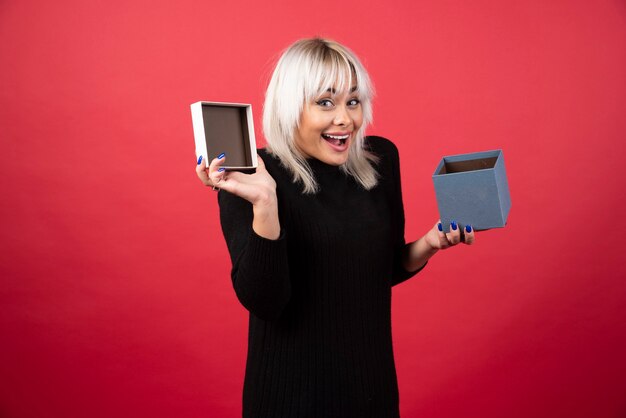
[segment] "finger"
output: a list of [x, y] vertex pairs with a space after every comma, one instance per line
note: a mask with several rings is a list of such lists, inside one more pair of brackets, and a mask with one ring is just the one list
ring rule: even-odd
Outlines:
[[221, 185], [225, 179], [226, 173], [225, 169], [224, 167], [220, 167], [210, 175], [210, 178], [213, 183], [215, 187], [220, 187], [220, 183]]
[[436, 228], [439, 239], [440, 247], [442, 249], [448, 248], [451, 244], [448, 239], [446, 235], [443, 231], [443, 227], [441, 222], [439, 220], [436, 224]]
[[197, 162], [196, 171], [197, 175], [202, 182], [205, 186], [212, 186], [212, 182], [210, 181], [208, 172], [206, 167], [205, 164], [204, 156], [200, 155], [202, 156], [199, 156]]
[[257, 154], [257, 159], [258, 163], [257, 167], [260, 168], [265, 169], [265, 164], [263, 160], [260, 155]]
[[220, 153], [217, 157], [213, 159], [209, 165], [208, 170], [209, 168], [209, 172], [211, 175], [211, 171], [214, 171], [218, 169], [224, 163], [225, 159], [225, 153]]
[[209, 178], [212, 182], [216, 186], [223, 180], [226, 173], [224, 167], [221, 167], [225, 160], [225, 153], [222, 153], [212, 160], [209, 166], [208, 170], [208, 174]]
[[456, 222], [455, 221], [451, 221], [450, 226], [450, 231], [447, 235], [448, 241], [449, 239], [451, 245], [455, 245], [459, 243], [461, 238], [461, 232]]
[[475, 235], [474, 230], [471, 225], [466, 225], [464, 229], [465, 240], [465, 244], [470, 245], [472, 245], [475, 241]]

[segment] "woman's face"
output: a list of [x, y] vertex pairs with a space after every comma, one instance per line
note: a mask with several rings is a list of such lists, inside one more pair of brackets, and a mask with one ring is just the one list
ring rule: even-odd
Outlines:
[[352, 143], [363, 122], [363, 113], [361, 104], [355, 92], [355, 86], [349, 92], [341, 93], [333, 96], [332, 91], [327, 91], [311, 103], [306, 103], [301, 116], [300, 123], [295, 136], [296, 145], [306, 158], [315, 158], [327, 164], [337, 166], [346, 163]]

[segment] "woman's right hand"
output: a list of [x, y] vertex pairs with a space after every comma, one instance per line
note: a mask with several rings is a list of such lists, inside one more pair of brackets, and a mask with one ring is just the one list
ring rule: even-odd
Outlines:
[[278, 218], [278, 209], [276, 193], [276, 182], [266, 169], [263, 159], [258, 155], [258, 165], [254, 174], [246, 174], [235, 171], [227, 171], [222, 167], [227, 157], [221, 155], [211, 161], [207, 169], [202, 161], [197, 165], [196, 171], [199, 178], [206, 186], [222, 189], [248, 201], [253, 205], [254, 215], [253, 228], [257, 234], [269, 239], [277, 239], [280, 233], [280, 226]]
[[266, 169], [262, 158], [258, 155], [258, 166], [255, 173], [251, 174], [246, 174], [235, 171], [227, 171], [221, 166], [226, 162], [226, 157], [222, 153], [220, 158], [214, 158], [207, 169], [202, 161], [197, 166], [196, 171], [199, 178], [206, 186], [222, 189], [240, 197], [248, 201], [254, 205], [265, 205], [275, 203], [276, 199], [276, 183]]

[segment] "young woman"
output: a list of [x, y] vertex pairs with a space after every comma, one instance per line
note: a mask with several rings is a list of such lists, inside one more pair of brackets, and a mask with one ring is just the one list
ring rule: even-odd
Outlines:
[[[438, 223], [420, 239], [407, 244], [404, 238], [404, 215], [397, 148], [382, 137], [365, 137], [363, 132], [372, 118], [372, 88], [368, 74], [354, 53], [334, 41], [308, 38], [291, 45], [279, 59], [267, 90], [262, 124], [268, 147], [259, 151], [259, 165], [255, 174], [226, 171], [221, 167], [229, 157], [222, 155], [212, 160], [207, 170], [198, 160], [197, 174], [204, 184], [217, 190], [223, 231], [232, 260], [232, 282], [238, 298], [249, 311], [249, 345], [243, 397], [243, 417], [379, 418], [399, 416], [398, 392], [391, 336], [391, 287], [415, 275], [436, 252], [461, 242], [461, 232], [454, 223], [446, 233]], [[468, 225], [464, 235], [466, 245], [475, 241], [474, 233]]]

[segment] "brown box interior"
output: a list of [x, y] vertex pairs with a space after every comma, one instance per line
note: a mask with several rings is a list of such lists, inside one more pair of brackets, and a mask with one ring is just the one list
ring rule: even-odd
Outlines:
[[436, 174], [447, 174], [471, 171], [493, 168], [497, 161], [497, 157], [491, 157], [487, 158], [481, 158], [477, 159], [453, 162], [447, 161], [444, 158], [444, 163], [439, 173]]
[[220, 154], [225, 152], [226, 158], [224, 166], [229, 167], [252, 167], [252, 156], [250, 146], [250, 141], [247, 118], [246, 107], [208, 104], [202, 104], [202, 111], [206, 142], [207, 152], [207, 157], [209, 162]]

